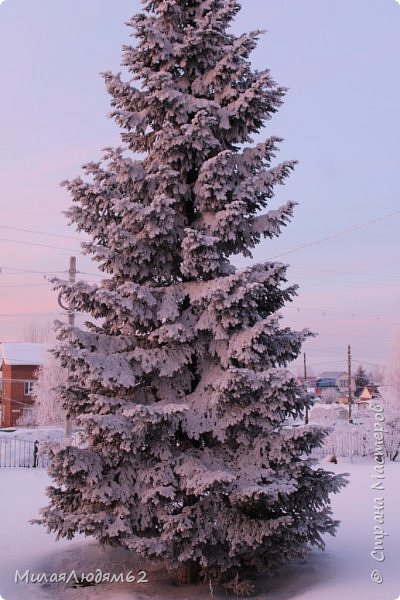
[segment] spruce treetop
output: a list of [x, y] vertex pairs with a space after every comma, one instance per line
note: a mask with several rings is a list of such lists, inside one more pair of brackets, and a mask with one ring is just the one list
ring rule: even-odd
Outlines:
[[[267, 215], [259, 216], [274, 195], [274, 187], [284, 182], [296, 161], [290, 161], [271, 167], [280, 139], [274, 136], [253, 147], [245, 146], [279, 107], [285, 90], [276, 85], [268, 70], [257, 72], [252, 70], [249, 57], [260, 32], [236, 36], [227, 32], [228, 25], [239, 9], [239, 3], [215, 1], [147, 2], [144, 12], [132, 18], [129, 24], [136, 39], [136, 45], [123, 47], [123, 64], [135, 79], [125, 83], [119, 74], [104, 73], [113, 108], [111, 115], [122, 129], [122, 141], [130, 151], [144, 155], [142, 160], [124, 156], [122, 149], [108, 149], [104, 157], [109, 167], [91, 163], [84, 168], [95, 184], [84, 183], [80, 178], [65, 184], [82, 205], [69, 211], [70, 220], [96, 240], [87, 247], [106, 272], [114, 273], [118, 262], [104, 247], [116, 242], [126, 250], [120, 254], [132, 259], [120, 275], [134, 277], [135, 281], [173, 282], [190, 279], [210, 279], [233, 272], [228, 256], [240, 253], [251, 257], [251, 250], [262, 238], [276, 236], [292, 214], [294, 203], [290, 202]], [[86, 209], [94, 194], [99, 204], [99, 192], [104, 192], [99, 208], [103, 216], [101, 228]], [[138, 236], [142, 238], [133, 245], [132, 234]], [[169, 256], [162, 250], [167, 243]]]

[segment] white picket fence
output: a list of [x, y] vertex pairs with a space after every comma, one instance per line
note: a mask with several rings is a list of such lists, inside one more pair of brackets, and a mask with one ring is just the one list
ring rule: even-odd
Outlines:
[[312, 452], [312, 456], [320, 458], [330, 455], [334, 455], [346, 457], [358, 456], [362, 457], [368, 456], [372, 456], [374, 451], [374, 440], [372, 434], [368, 435], [365, 431], [334, 431], [325, 438], [323, 446], [319, 448], [315, 448]]

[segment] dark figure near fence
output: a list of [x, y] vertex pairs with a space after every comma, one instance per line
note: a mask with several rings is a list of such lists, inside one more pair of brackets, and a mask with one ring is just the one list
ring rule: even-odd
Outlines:
[[37, 440], [34, 442], [33, 455], [33, 466], [35, 469], [38, 465], [38, 453], [39, 443]]

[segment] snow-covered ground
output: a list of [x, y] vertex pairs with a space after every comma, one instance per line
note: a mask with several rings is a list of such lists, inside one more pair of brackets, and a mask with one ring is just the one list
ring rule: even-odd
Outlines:
[[12, 439], [35, 440], [44, 441], [42, 440], [62, 439], [64, 436], [64, 429], [50, 426], [48, 427], [43, 426], [41, 427], [34, 427], [0, 428], [0, 439], [6, 439], [4, 440]]
[[[115, 600], [162, 600], [200, 600], [229, 597], [224, 590], [214, 590], [212, 595], [208, 586], [186, 586], [179, 588], [174, 585], [170, 576], [154, 566], [150, 568], [127, 552], [117, 549], [100, 549], [93, 540], [81, 538], [70, 541], [57, 541], [40, 526], [27, 523], [31, 519], [37, 517], [39, 507], [47, 504], [44, 490], [50, 479], [43, 469], [0, 469], [0, 596], [6, 600]], [[385, 468], [384, 491], [371, 490], [373, 462], [342, 460], [337, 464], [323, 463], [330, 471], [351, 473], [351, 483], [338, 495], [333, 498], [334, 515], [342, 521], [337, 537], [327, 537], [326, 552], [315, 552], [306, 560], [289, 566], [275, 576], [261, 578], [258, 583], [258, 593], [253, 597], [262, 600], [396, 600], [400, 594], [400, 579], [398, 565], [400, 541], [400, 512], [397, 507], [400, 490], [400, 463], [388, 463]], [[147, 583], [104, 583], [93, 586], [67, 589], [63, 584], [14, 583], [16, 569], [22, 576], [28, 569], [30, 575], [72, 572], [96, 573], [96, 568], [105, 573], [138, 575], [140, 570], [147, 569]], [[376, 562], [370, 554], [374, 546], [374, 526], [378, 525], [372, 517], [375, 496], [384, 496], [384, 529], [389, 535], [384, 538], [385, 561]], [[371, 580], [371, 572], [377, 569], [381, 572], [384, 581], [379, 585]]]

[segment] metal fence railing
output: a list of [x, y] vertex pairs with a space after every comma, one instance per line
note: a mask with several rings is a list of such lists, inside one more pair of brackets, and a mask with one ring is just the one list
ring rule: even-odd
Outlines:
[[[313, 449], [311, 453], [312, 458], [320, 459], [329, 455], [334, 455], [346, 457], [360, 456], [361, 457], [372, 456], [374, 452], [374, 439], [372, 431], [367, 431], [363, 429], [354, 428], [350, 431], [334, 430], [324, 440], [322, 447]], [[47, 468], [49, 461], [48, 456], [41, 446], [38, 440], [27, 440], [16, 438], [0, 438], [0, 468], [4, 467], [39, 468]], [[70, 445], [79, 447], [86, 447], [79, 432], [75, 432], [69, 440]], [[399, 430], [397, 446], [400, 446], [400, 432]], [[61, 442], [62, 438], [50, 440], [53, 442]]]
[[49, 458], [41, 442], [59, 443], [66, 442], [70, 445], [80, 447], [84, 447], [80, 431], [76, 431], [68, 438], [64, 438], [63, 435], [36, 440], [28, 440], [15, 437], [0, 437], [0, 468], [4, 467], [19, 468], [47, 468], [49, 464]]
[[48, 458], [45, 453], [40, 451], [40, 446], [38, 441], [18, 439], [19, 438], [13, 438], [9, 439], [0, 439], [0, 467], [46, 468], [48, 464]]

